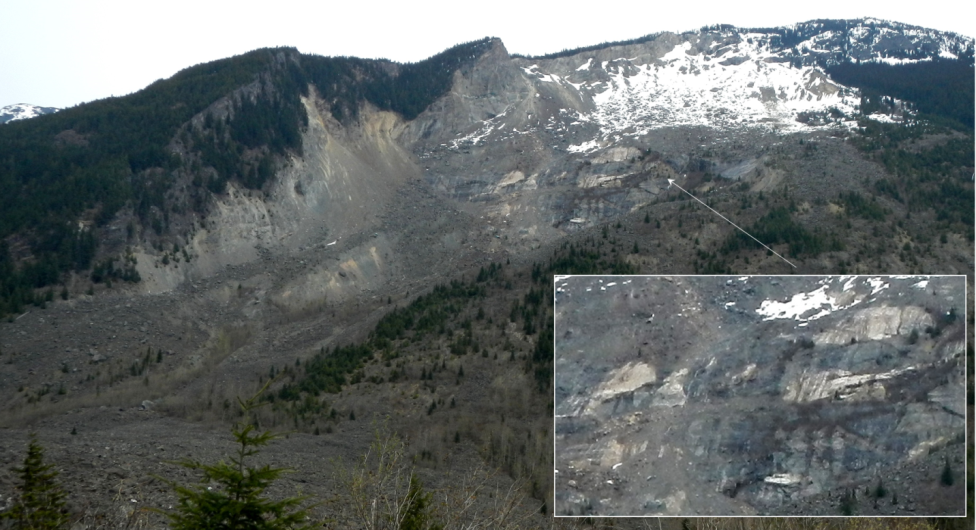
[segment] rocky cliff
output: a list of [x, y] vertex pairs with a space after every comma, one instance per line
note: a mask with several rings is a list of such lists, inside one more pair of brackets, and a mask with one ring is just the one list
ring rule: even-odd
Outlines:
[[[840, 514], [845, 496], [857, 491], [865, 513], [943, 515], [964, 513], [964, 491], [938, 485], [944, 465], [960, 470], [964, 465], [965, 405], [963, 277], [557, 277], [556, 312], [556, 493], [559, 514], [658, 515]], [[875, 499], [878, 484], [898, 495]]]

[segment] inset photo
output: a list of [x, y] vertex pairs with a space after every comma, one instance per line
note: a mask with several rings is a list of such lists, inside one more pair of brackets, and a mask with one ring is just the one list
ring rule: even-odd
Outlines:
[[559, 276], [555, 277], [554, 447], [555, 516], [963, 516], [966, 510], [966, 276]]

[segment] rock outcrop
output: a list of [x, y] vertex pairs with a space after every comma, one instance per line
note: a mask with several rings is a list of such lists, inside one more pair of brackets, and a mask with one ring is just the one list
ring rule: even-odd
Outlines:
[[624, 277], [562, 277], [556, 301], [556, 492], [558, 513], [613, 515], [837, 514], [845, 490], [872, 488], [879, 481], [901, 490], [902, 503], [912, 503], [917, 514], [938, 515], [964, 512], [964, 495], [938, 504], [931, 497], [945, 496], [935, 484], [928, 492], [918, 485], [913, 499], [903, 493], [918, 474], [931, 473], [922, 483], [933, 484], [944, 459], [963, 461], [965, 420], [963, 322], [955, 313], [962, 305], [963, 277], [800, 277]]

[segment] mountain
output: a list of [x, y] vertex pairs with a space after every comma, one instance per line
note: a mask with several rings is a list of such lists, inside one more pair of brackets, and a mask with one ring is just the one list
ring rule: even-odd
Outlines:
[[19, 104], [8, 105], [4, 107], [0, 107], [0, 125], [8, 122], [27, 119], [42, 115], [50, 114], [61, 110], [53, 107], [42, 107], [30, 104], [21, 103]]
[[[464, 43], [416, 64], [308, 55], [291, 48], [264, 49], [188, 68], [129, 96], [101, 100], [0, 127], [0, 316], [1, 459], [13, 466], [32, 427], [64, 466], [64, 474], [83, 494], [92, 517], [158, 517], [133, 510], [126, 498], [157, 507], [174, 504], [171, 492], [147, 484], [149, 475], [171, 476], [171, 454], [215, 462], [225, 454], [219, 427], [237, 419], [234, 404], [270, 383], [255, 421], [263, 427], [293, 430], [276, 454], [295, 457], [287, 484], [320, 499], [351, 492], [327, 470], [330, 461], [359, 462], [379, 421], [405, 438], [411, 467], [432, 491], [448, 492], [459, 474], [473, 476], [482, 464], [502, 471], [491, 484], [520, 493], [516, 506], [537, 523], [567, 505], [553, 504], [554, 276], [568, 274], [801, 274], [968, 274], [973, 272], [973, 40], [903, 24], [866, 20], [812, 22], [771, 29], [708, 27], [680, 34], [665, 33], [538, 57], [511, 56], [498, 38]], [[898, 492], [903, 504], [930, 516], [959, 512], [937, 500], [940, 484], [924, 474], [946, 459], [957, 466], [963, 444], [936, 444], [914, 472], [921, 486]], [[767, 513], [839, 513], [841, 507], [816, 499], [775, 497], [761, 507]], [[873, 477], [851, 476], [839, 460], [838, 474], [823, 489], [874, 486]], [[954, 385], [963, 379], [964, 361], [953, 358], [943, 368]], [[756, 500], [747, 494], [738, 500], [717, 492], [724, 502], [741, 508]], [[776, 401], [771, 417], [788, 417], [791, 405]], [[934, 423], [929, 441], [956, 433]], [[675, 408], [676, 421], [691, 422], [695, 410]], [[916, 403], [929, 403], [921, 386], [909, 393]], [[699, 478], [688, 475], [681, 488], [700, 488]], [[14, 477], [0, 474], [0, 487], [10, 488]], [[753, 477], [771, 470], [754, 464]]]

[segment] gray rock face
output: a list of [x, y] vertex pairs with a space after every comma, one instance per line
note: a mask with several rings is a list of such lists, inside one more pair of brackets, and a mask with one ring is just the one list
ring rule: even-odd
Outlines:
[[[873, 488], [878, 479], [890, 483], [902, 469], [962, 456], [965, 425], [963, 319], [956, 316], [963, 277], [780, 277], [568, 277], [557, 278], [556, 321], [556, 513], [612, 515], [721, 515], [838, 513], [838, 500], [846, 488]], [[925, 502], [923, 492], [908, 500], [902, 492], [902, 502], [915, 502], [919, 514], [938, 515], [964, 512], [963, 494], [946, 507]]]
[[[655, 201], [671, 177], [683, 183], [686, 174], [707, 172], [726, 179], [751, 183], [754, 191], [774, 187], [782, 177], [769, 169], [764, 146], [777, 144], [785, 133], [841, 133], [856, 126], [860, 92], [833, 81], [822, 68], [852, 56], [871, 56], [876, 60], [908, 62], [961, 55], [972, 49], [972, 41], [959, 36], [872, 20], [854, 21], [822, 21], [800, 24], [792, 29], [747, 30], [723, 28], [681, 34], [663, 33], [635, 43], [546, 58], [512, 57], [497, 39], [471, 68], [456, 72], [451, 92], [402, 128], [397, 140], [419, 158], [425, 179], [446, 195], [486, 205], [485, 218], [510, 240], [542, 239], [596, 225]], [[509, 229], [515, 225], [527, 228], [528, 234]]]

